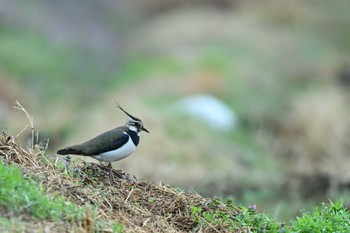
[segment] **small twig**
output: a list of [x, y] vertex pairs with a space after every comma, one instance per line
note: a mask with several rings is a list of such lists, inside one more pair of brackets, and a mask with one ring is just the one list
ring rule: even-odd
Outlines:
[[57, 167], [59, 157], [57, 155], [56, 158], [54, 162], [54, 166]]
[[84, 203], [85, 199], [81, 197], [76, 193], [73, 194], [78, 198], [78, 199]]
[[144, 227], [151, 218], [150, 216], [149, 218], [148, 218], [143, 222], [142, 226]]
[[108, 204], [110, 208], [108, 209], [113, 210], [113, 206], [112, 205], [105, 196], [104, 198], [104, 202]]
[[35, 139], [34, 130], [34, 123], [33, 116], [30, 115], [24, 107], [20, 104], [18, 100], [17, 99], [14, 108], [15, 108], [25, 113], [26, 116], [30, 123], [32, 137], [31, 148], [31, 153], [33, 153]]
[[39, 131], [37, 130], [35, 134], [35, 138], [34, 143], [33, 145], [33, 141], [32, 143], [33, 148], [35, 143], [36, 144], [39, 144]]
[[215, 231], [219, 233], [221, 232], [218, 230], [211, 224], [203, 218], [204, 217], [199, 216], [201, 219], [202, 220], [207, 224], [208, 224], [209, 228], [210, 227]]
[[44, 151], [47, 151], [50, 139], [48, 138], [46, 141]]
[[28, 125], [27, 125], [14, 137], [17, 138], [18, 138], [21, 133], [22, 135], [22, 132], [26, 130], [28, 127]]
[[36, 165], [38, 164], [33, 163], [35, 162], [30, 159], [28, 159], [32, 164], [35, 168], [40, 168]]
[[51, 163], [53, 162], [51, 162], [46, 158], [45, 153], [46, 149], [47, 151], [47, 145], [44, 150], [45, 151], [40, 151], [39, 153], [41, 154], [42, 158], [44, 158], [44, 159], [51, 168], [54, 168], [54, 165]]
[[125, 201], [123, 202], [126, 204], [131, 195], [134, 190], [133, 186], [129, 193]]

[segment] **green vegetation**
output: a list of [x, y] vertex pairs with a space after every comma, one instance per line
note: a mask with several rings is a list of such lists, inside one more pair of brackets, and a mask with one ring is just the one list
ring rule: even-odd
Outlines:
[[256, 206], [246, 207], [235, 207], [230, 199], [225, 200], [223, 201], [218, 198], [214, 198], [209, 204], [210, 207], [214, 207], [215, 210], [209, 209], [205, 210], [203, 207], [195, 206], [191, 206], [191, 212], [193, 217], [198, 223], [201, 228], [223, 226], [231, 231], [257, 232], [261, 233], [264, 232], [277, 233], [288, 232], [292, 233], [327, 232], [348, 232], [350, 228], [350, 211], [343, 205], [343, 201], [338, 201], [334, 203], [331, 200], [329, 204], [322, 203], [321, 207], [315, 207], [313, 211], [309, 212], [304, 212], [301, 217], [297, 217], [296, 220], [292, 220], [289, 225], [278, 223], [267, 215], [256, 211]]
[[112, 224], [112, 229], [113, 233], [120, 233], [124, 232], [124, 225], [120, 223], [119, 224], [116, 220], [116, 222]]
[[205, 210], [201, 207], [196, 206], [192, 206], [191, 209], [192, 215], [196, 220], [201, 228], [205, 228], [209, 226], [217, 228], [219, 227], [228, 229], [230, 231], [236, 231], [259, 232], [280, 232], [285, 229], [283, 225], [278, 223], [274, 220], [270, 218], [264, 213], [257, 213], [255, 205], [251, 207], [235, 207], [231, 199], [227, 199], [223, 201], [218, 198], [214, 198], [208, 205], [211, 209]]
[[349, 232], [350, 226], [350, 213], [348, 209], [344, 207], [342, 200], [333, 203], [331, 200], [329, 204], [322, 203], [321, 207], [315, 207], [312, 212], [304, 212], [301, 217], [297, 217], [298, 220], [292, 221], [292, 231], [295, 232], [305, 233], [314, 232]]
[[0, 217], [0, 231], [2, 231], [6, 229], [7, 232], [24, 232], [24, 227], [20, 225], [23, 225], [19, 223], [21, 221], [16, 218], [12, 218], [8, 219], [1, 216]]
[[[15, 165], [6, 164], [0, 159], [0, 207], [2, 211], [0, 213], [0, 231], [9, 232], [24, 232], [24, 229], [31, 231], [36, 231], [37, 226], [34, 225], [39, 222], [47, 222], [48, 225], [72, 230], [77, 229], [91, 229], [97, 232], [105, 231], [110, 226], [113, 232], [118, 233], [123, 232], [124, 225], [114, 220], [110, 221], [106, 220], [96, 219], [96, 208], [88, 205], [77, 205], [68, 201], [62, 195], [55, 193], [45, 193], [45, 187], [33, 179], [38, 177], [24, 177], [20, 168]], [[61, 176], [65, 176], [65, 173], [61, 173]]]
[[54, 221], [63, 220], [70, 220], [81, 221], [84, 214], [84, 209], [66, 201], [64, 198], [58, 195], [46, 195], [43, 187], [30, 178], [24, 179], [19, 168], [14, 165], [5, 165], [0, 159], [0, 204], [1, 208], [6, 210], [7, 214], [18, 217], [26, 215], [31, 215], [36, 218], [41, 219], [56, 220]]

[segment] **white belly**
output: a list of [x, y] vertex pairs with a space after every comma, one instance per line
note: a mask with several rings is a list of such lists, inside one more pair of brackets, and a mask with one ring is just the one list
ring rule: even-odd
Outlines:
[[136, 147], [133, 142], [131, 138], [129, 138], [128, 142], [118, 149], [107, 152], [102, 153], [92, 157], [94, 158], [101, 161], [110, 162], [117, 161], [127, 157], [134, 152], [134, 151]]

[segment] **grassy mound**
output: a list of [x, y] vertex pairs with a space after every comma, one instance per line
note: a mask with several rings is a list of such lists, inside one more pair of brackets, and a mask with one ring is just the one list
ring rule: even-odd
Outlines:
[[[72, 162], [68, 157], [63, 162], [59, 159], [50, 159], [45, 156], [45, 149], [37, 145], [28, 150], [23, 149], [14, 139], [14, 137], [5, 134], [0, 137], [0, 153], [1, 157], [0, 168], [1, 177], [0, 204], [3, 208], [0, 228], [4, 231], [20, 231], [24, 229], [36, 231], [39, 226], [42, 230], [53, 227], [59, 231], [63, 228], [69, 231], [102, 232], [226, 232], [258, 231], [257, 227], [265, 228], [265, 230], [280, 228], [277, 224], [267, 218], [260, 218], [253, 208], [237, 208], [229, 201], [222, 201], [218, 198], [206, 199], [195, 193], [186, 192], [160, 183], [158, 184], [136, 179], [137, 178], [113, 169], [114, 175], [118, 179], [113, 185], [109, 184], [107, 168], [102, 165]], [[14, 219], [21, 224], [14, 224]]]

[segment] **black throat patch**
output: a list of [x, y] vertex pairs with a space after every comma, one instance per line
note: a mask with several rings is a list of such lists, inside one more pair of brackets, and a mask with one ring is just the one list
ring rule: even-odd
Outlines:
[[135, 146], [137, 146], [139, 142], [139, 137], [136, 132], [129, 129], [125, 132], [131, 137], [131, 138]]

